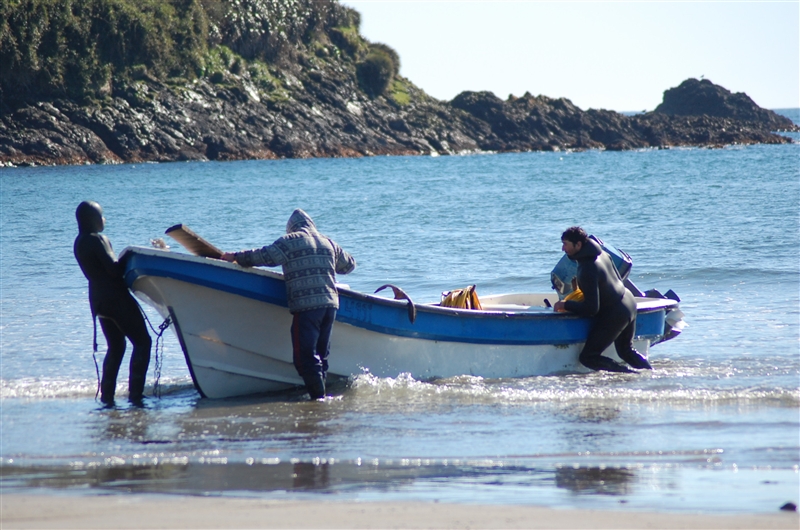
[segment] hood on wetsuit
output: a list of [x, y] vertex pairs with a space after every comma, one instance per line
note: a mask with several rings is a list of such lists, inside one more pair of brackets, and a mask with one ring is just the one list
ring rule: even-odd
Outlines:
[[103, 208], [96, 202], [92, 201], [83, 201], [78, 206], [76, 210], [76, 217], [78, 224], [80, 233], [95, 233], [102, 232], [104, 228]]
[[295, 209], [287, 222], [286, 231], [288, 233], [299, 231], [303, 229], [309, 229], [316, 232], [316, 227], [313, 221], [308, 214], [301, 209]]
[[593, 238], [589, 237], [583, 242], [581, 248], [578, 252], [571, 256], [568, 255], [569, 259], [574, 261], [589, 260], [594, 261], [603, 251], [601, 247]]

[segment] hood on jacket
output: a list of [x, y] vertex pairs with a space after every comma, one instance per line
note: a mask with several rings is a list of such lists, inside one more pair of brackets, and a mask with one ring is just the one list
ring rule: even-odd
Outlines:
[[102, 232], [104, 228], [103, 208], [96, 202], [92, 201], [83, 201], [78, 206], [76, 210], [76, 217], [80, 233], [91, 233]]
[[581, 250], [577, 252], [574, 256], [570, 256], [569, 258], [574, 261], [589, 260], [593, 260], [602, 253], [602, 249], [598, 243], [591, 237], [588, 237], [582, 245]]
[[313, 221], [308, 214], [301, 209], [295, 209], [288, 221], [286, 227], [286, 232], [289, 233], [299, 231], [303, 229], [307, 229], [316, 230], [316, 227]]

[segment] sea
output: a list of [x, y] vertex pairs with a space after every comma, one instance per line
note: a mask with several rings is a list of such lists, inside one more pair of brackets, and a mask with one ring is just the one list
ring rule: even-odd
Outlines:
[[[341, 501], [412, 501], [709, 514], [769, 513], [800, 497], [800, 133], [791, 144], [635, 150], [361, 158], [0, 168], [0, 492], [57, 495], [181, 495]], [[84, 199], [101, 203], [115, 251], [161, 239], [175, 252], [186, 252], [163, 232], [181, 222], [220, 248], [231, 251], [264, 246], [280, 236], [293, 209], [304, 208], [321, 229], [356, 257], [358, 269], [340, 280], [368, 294], [387, 282], [401, 287], [417, 302], [437, 301], [443, 291], [475, 284], [479, 295], [551, 291], [550, 272], [561, 257], [560, 233], [577, 224], [633, 257], [632, 281], [640, 288], [677, 292], [688, 325], [679, 337], [651, 348], [652, 371], [629, 374], [591, 373], [507, 379], [466, 376], [418, 381], [405, 374], [380, 379], [366, 372], [333, 386], [327, 399], [313, 402], [301, 391], [233, 399], [204, 399], [194, 389], [179, 343], [170, 328], [160, 338], [148, 376], [144, 409], [127, 404], [127, 363], [120, 372], [117, 407], [105, 410], [97, 398], [97, 371], [106, 347], [101, 333], [95, 355], [86, 281], [74, 260], [75, 208]], [[143, 306], [155, 331], [162, 317]], [[800, 124], [800, 108], [779, 111]]]

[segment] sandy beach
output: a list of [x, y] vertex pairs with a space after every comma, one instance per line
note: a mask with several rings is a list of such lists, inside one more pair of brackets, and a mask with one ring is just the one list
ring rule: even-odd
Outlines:
[[282, 501], [233, 498], [141, 495], [70, 496], [2, 494], [0, 525], [3, 529], [115, 529], [305, 528], [309, 529], [372, 528], [458, 528], [481, 529], [543, 528], [630, 529], [640, 528], [665, 529], [796, 529], [800, 526], [798, 513], [777, 511], [769, 514], [718, 515], [605, 511], [563, 510], [531, 506], [470, 505], [414, 502], [378, 502]]

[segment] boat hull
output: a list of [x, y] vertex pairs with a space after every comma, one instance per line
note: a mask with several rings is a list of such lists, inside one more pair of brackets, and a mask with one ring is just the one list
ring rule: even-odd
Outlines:
[[[486, 311], [460, 310], [425, 304], [416, 306], [416, 319], [411, 322], [406, 300], [393, 300], [340, 288], [340, 306], [331, 342], [329, 375], [344, 377], [367, 373], [380, 377], [395, 377], [404, 372], [420, 380], [468, 375], [490, 378], [522, 377], [586, 371], [577, 360], [591, 320], [545, 308], [544, 295], [505, 295], [484, 298]], [[170, 316], [196, 387], [204, 397], [219, 398], [284, 390], [304, 384], [293, 367], [290, 328], [292, 317], [288, 310], [282, 275], [271, 271], [244, 268], [221, 261], [156, 250], [131, 247], [122, 254], [126, 264], [126, 280], [135, 294], [166, 317]], [[673, 300], [642, 300], [639, 304], [635, 345], [646, 356], [651, 344], [664, 339], [666, 313], [678, 307]]]

